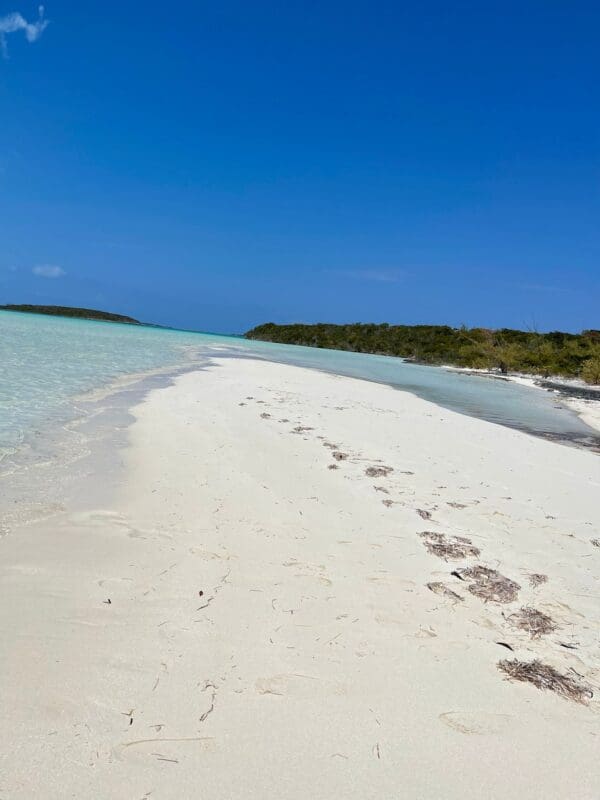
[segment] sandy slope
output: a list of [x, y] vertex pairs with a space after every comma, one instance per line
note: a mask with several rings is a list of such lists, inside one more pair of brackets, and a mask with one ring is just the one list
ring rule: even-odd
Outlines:
[[[220, 360], [212, 369], [180, 377], [174, 386], [153, 392], [135, 411], [121, 491], [108, 506], [70, 513], [18, 530], [1, 542], [1, 659], [0, 798], [240, 799], [245, 798], [597, 798], [600, 794], [600, 549], [590, 542], [600, 536], [600, 458], [453, 413], [384, 386], [256, 361]], [[563, 672], [573, 668], [595, 688], [595, 698], [585, 706], [504, 678], [495, 665], [504, 658], [542, 659]], [[492, 566], [521, 585], [517, 603], [482, 603], [450, 571], [474, 562]], [[448, 563], [428, 553], [418, 533], [426, 530], [466, 536], [481, 550], [481, 558]], [[560, 629], [536, 640], [512, 627], [507, 617], [528, 604], [553, 617]], [[427, 589], [429, 581], [441, 582], [464, 598], [454, 602]], [[527, 578], [530, 572], [547, 574], [548, 582], [532, 589]], [[367, 477], [367, 467], [393, 466], [386, 477]], [[331, 443], [348, 458], [333, 460]]]

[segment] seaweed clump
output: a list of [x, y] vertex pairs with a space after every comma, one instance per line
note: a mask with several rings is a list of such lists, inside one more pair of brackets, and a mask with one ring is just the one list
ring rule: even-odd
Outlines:
[[393, 468], [388, 466], [372, 466], [366, 468], [365, 473], [368, 477], [384, 477], [388, 476], [392, 471], [393, 473]]
[[543, 635], [555, 631], [558, 627], [551, 617], [531, 607], [522, 607], [520, 611], [512, 614], [508, 617], [508, 621], [512, 626], [523, 630], [529, 633], [532, 638], [538, 638]]
[[530, 662], [520, 661], [516, 659], [510, 660], [506, 659], [499, 661], [497, 667], [512, 680], [531, 683], [540, 690], [551, 690], [566, 699], [581, 703], [593, 697], [593, 689], [581, 679], [579, 675], [572, 670], [566, 674], [561, 673], [553, 667], [536, 659]]
[[418, 534], [424, 541], [425, 546], [430, 553], [445, 560], [459, 560], [470, 556], [475, 557], [480, 556], [480, 550], [472, 544], [469, 538], [458, 536], [453, 536], [449, 538], [444, 533], [429, 531], [425, 531]]
[[496, 570], [481, 565], [477, 565], [460, 571], [460, 578], [472, 581], [468, 587], [469, 592], [486, 602], [491, 601], [501, 603], [509, 603], [517, 599], [520, 585], [501, 574]]
[[547, 582], [548, 578], [545, 574], [535, 573], [529, 574], [529, 582], [532, 587], [535, 588], [544, 583]]
[[332, 456], [336, 461], [340, 461], [345, 460], [348, 458], [348, 454], [340, 451], [332, 451]]

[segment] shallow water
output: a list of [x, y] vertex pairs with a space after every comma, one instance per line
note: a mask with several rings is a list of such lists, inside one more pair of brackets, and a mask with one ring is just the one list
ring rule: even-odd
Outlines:
[[211, 356], [256, 357], [389, 384], [456, 411], [544, 436], [589, 444], [598, 443], [599, 437], [572, 412], [561, 406], [552, 394], [509, 382], [466, 375], [438, 368], [414, 365], [395, 358], [248, 341], [235, 337], [0, 311], [0, 456], [16, 451], [25, 442], [49, 425], [67, 422], [73, 415], [73, 399], [106, 387], [131, 375], [205, 365]]

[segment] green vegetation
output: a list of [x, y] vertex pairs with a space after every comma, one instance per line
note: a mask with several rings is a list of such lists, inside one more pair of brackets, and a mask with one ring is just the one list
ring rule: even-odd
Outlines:
[[591, 384], [600, 384], [600, 356], [597, 355], [584, 362], [581, 372], [581, 376], [586, 383]]
[[246, 333], [246, 338], [282, 343], [397, 356], [428, 364], [445, 364], [466, 367], [497, 370], [504, 374], [511, 372], [526, 372], [545, 376], [581, 377], [590, 384], [600, 384], [600, 330], [590, 330], [577, 334], [559, 332], [539, 333], [508, 329], [494, 330], [490, 329], [425, 325], [410, 326], [381, 324], [354, 324], [342, 325], [322, 324], [306, 325], [302, 324], [282, 325], [268, 323], [259, 326]]
[[49, 306], [24, 304], [25, 305], [6, 305], [0, 306], [0, 310], [4, 310], [58, 316], [71, 317], [85, 319], [106, 321], [133, 324], [141, 324], [136, 320], [127, 316], [92, 309], [57, 306]]

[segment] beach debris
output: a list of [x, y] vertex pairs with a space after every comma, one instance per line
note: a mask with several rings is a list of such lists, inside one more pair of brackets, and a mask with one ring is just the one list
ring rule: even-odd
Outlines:
[[434, 593], [447, 598], [455, 602], [462, 602], [464, 598], [458, 594], [441, 582], [430, 582], [426, 584], [428, 589]]
[[112, 604], [112, 602], [110, 598], [107, 598], [103, 603], [108, 605]]
[[332, 456], [336, 461], [340, 461], [345, 460], [348, 458], [348, 454], [340, 451], [332, 451]]
[[468, 587], [469, 592], [486, 602], [491, 601], [502, 603], [509, 603], [517, 599], [520, 585], [501, 574], [496, 570], [480, 565], [459, 570], [461, 578], [472, 581]]
[[573, 643], [569, 643], [559, 642], [559, 645], [565, 649], [574, 650], [578, 649], [578, 642], [577, 644]]
[[426, 520], [431, 520], [432, 516], [431, 512], [428, 511], [423, 509], [415, 509], [417, 514], [423, 519]]
[[418, 534], [424, 541], [424, 545], [430, 553], [445, 560], [453, 559], [458, 560], [471, 556], [476, 557], [480, 555], [480, 550], [475, 546], [466, 537], [456, 536], [447, 537], [444, 533], [428, 531], [425, 531]]
[[548, 578], [547, 575], [539, 573], [531, 573], [529, 576], [529, 582], [532, 587], [535, 588], [544, 583], [547, 582]]
[[268, 419], [272, 416], [268, 413], [264, 412], [260, 414], [260, 417], [263, 419]]
[[596, 547], [600, 548], [600, 538], [590, 539], [592, 545]]
[[567, 699], [582, 703], [593, 697], [593, 689], [572, 669], [567, 674], [561, 673], [553, 667], [536, 659], [530, 662], [515, 660], [501, 660], [496, 666], [511, 679], [517, 681], [530, 683], [540, 690], [550, 690]]
[[336, 464], [329, 464], [328, 467], [329, 470], [335, 470], [339, 469], [339, 466]]
[[496, 644], [500, 646], [504, 647], [509, 650], [514, 652], [514, 649], [509, 643], [501, 641], [497, 641]]
[[408, 475], [412, 475], [416, 474], [412, 471], [408, 470], [407, 470], [400, 471], [400, 474]]
[[394, 504], [392, 500], [388, 498], [386, 498], [382, 500], [382, 504], [387, 507], [392, 507], [393, 505]]
[[129, 720], [128, 725], [130, 728], [133, 724], [133, 717], [135, 709], [131, 709], [130, 711], [126, 712], [121, 712], [120, 711], [121, 715], [126, 716]]
[[294, 428], [292, 432], [297, 434], [301, 434], [301, 433], [314, 430], [314, 428], [307, 426], [306, 426], [299, 425]]
[[217, 689], [215, 685], [207, 681], [204, 687], [201, 691], [204, 692], [210, 687], [212, 689], [211, 693], [210, 706], [199, 718], [200, 723], [204, 722], [210, 714], [214, 711]]
[[459, 579], [459, 580], [463, 581], [465, 580], [462, 576], [459, 571], [455, 570], [454, 570], [449, 574], [452, 574], [450, 575]]
[[531, 607], [522, 607], [519, 612], [515, 612], [508, 617], [508, 621], [512, 626], [528, 632], [532, 638], [538, 638], [545, 634], [555, 631], [557, 627], [551, 617]]
[[201, 597], [204, 595], [204, 591], [203, 590], [199, 590], [198, 592], [198, 596]]
[[373, 466], [366, 468], [365, 473], [368, 477], [384, 477], [388, 476], [392, 471], [393, 473], [393, 468], [388, 466]]

